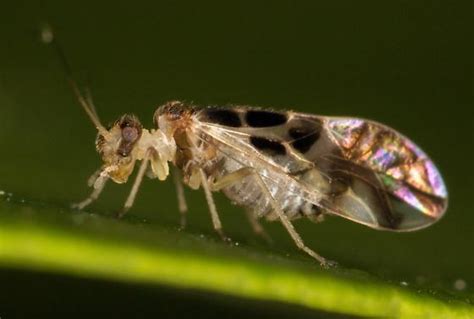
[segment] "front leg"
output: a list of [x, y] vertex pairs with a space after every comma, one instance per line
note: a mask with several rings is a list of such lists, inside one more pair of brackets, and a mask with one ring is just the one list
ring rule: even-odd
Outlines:
[[103, 169], [99, 169], [90, 176], [88, 180], [88, 186], [93, 187], [93, 190], [89, 196], [81, 202], [72, 204], [71, 206], [73, 209], [77, 209], [81, 210], [92, 203], [93, 202], [98, 198], [103, 190], [108, 179], [109, 178], [105, 176], [101, 176], [102, 170]]
[[124, 216], [133, 205], [134, 202], [139, 188], [141, 184], [147, 168], [149, 160], [150, 160], [150, 151], [148, 150], [145, 155], [140, 166], [131, 190], [122, 209], [118, 212], [117, 216], [120, 218]]

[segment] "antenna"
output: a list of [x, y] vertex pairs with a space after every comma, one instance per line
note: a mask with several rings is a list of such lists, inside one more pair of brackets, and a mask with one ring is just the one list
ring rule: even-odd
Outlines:
[[100, 122], [99, 118], [97, 114], [94, 106], [92, 102], [90, 91], [88, 89], [86, 96], [83, 96], [79, 88], [77, 83], [74, 79], [72, 75], [72, 71], [69, 63], [66, 57], [62, 48], [55, 37], [53, 30], [50, 25], [47, 24], [42, 27], [41, 32], [41, 39], [43, 43], [49, 44], [53, 46], [60, 60], [62, 65], [68, 82], [72, 90], [78, 101], [101, 135], [106, 136], [108, 135], [108, 132]]

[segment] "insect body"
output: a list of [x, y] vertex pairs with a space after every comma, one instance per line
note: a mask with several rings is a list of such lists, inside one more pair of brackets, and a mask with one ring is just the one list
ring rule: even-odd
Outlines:
[[[257, 219], [261, 217], [282, 222], [299, 248], [327, 266], [327, 260], [306, 247], [290, 221], [303, 216], [318, 222], [325, 215], [337, 215], [376, 229], [399, 231], [415, 230], [430, 225], [442, 216], [447, 206], [447, 193], [440, 175], [430, 159], [412, 142], [392, 129], [377, 123], [360, 119], [317, 116], [292, 112], [278, 112], [246, 107], [221, 108], [215, 107], [202, 108], [175, 101], [159, 107], [154, 115], [155, 129], [145, 130], [135, 116], [124, 115], [108, 131], [101, 126], [94, 112], [90, 111], [99, 130], [96, 146], [105, 163], [93, 182], [94, 188], [92, 196], [78, 205], [80, 209], [97, 197], [108, 179], [118, 183], [126, 182], [137, 161], [142, 161], [132, 190], [122, 213], [131, 207], [144, 174], [164, 181], [169, 174], [169, 162], [181, 171], [183, 183], [194, 189], [204, 188], [215, 230], [223, 236], [221, 224], [212, 196], [212, 191], [221, 191], [235, 203], [249, 210], [252, 223], [256, 229], [260, 229]], [[181, 206], [185, 207], [182, 192], [180, 198]]]
[[262, 233], [258, 218], [280, 221], [292, 237], [297, 246], [325, 266], [331, 263], [305, 245], [291, 223], [294, 218], [305, 217], [318, 222], [326, 215], [337, 215], [376, 229], [395, 231], [410, 231], [428, 226], [441, 218], [447, 208], [447, 192], [438, 170], [424, 152], [403, 135], [379, 123], [361, 119], [318, 116], [293, 112], [277, 112], [248, 107], [219, 108], [215, 107], [202, 108], [176, 101], [167, 103], [157, 109], [154, 115], [155, 128], [150, 130], [143, 128], [136, 116], [124, 115], [108, 129], [101, 124], [90, 97], [82, 95], [72, 76], [68, 63], [50, 28], [42, 30], [43, 41], [54, 45], [64, 67], [70, 84], [79, 102], [98, 130], [96, 145], [104, 164], [88, 181], [94, 190], [90, 196], [75, 207], [82, 209], [98, 197], [109, 179], [117, 183], [126, 183], [137, 162], [141, 161], [136, 177], [121, 214], [123, 214], [132, 206], [144, 175], [164, 181], [170, 173], [170, 163], [181, 172], [181, 178], [175, 178], [180, 210], [183, 214], [187, 210], [182, 183], [194, 189], [202, 188], [205, 193], [215, 230], [223, 237], [221, 222], [212, 195], [212, 191], [221, 191], [235, 203], [246, 208], [252, 226], [257, 232]]

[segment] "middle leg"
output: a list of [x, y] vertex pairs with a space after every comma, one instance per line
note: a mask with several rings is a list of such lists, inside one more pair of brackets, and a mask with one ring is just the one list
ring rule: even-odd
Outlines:
[[186, 213], [187, 215], [188, 208], [184, 192], [183, 182], [182, 181], [180, 172], [176, 169], [175, 168], [172, 172], [176, 190], [178, 202], [178, 207], [180, 214], [180, 228], [181, 230], [185, 228], [186, 226]]
[[199, 168], [199, 172], [201, 179], [201, 184], [204, 190], [210, 213], [214, 228], [214, 229], [224, 241], [229, 241], [229, 237], [228, 239], [223, 232], [222, 228], [222, 224], [219, 217], [214, 200], [213, 199], [210, 186], [209, 185], [208, 179], [203, 169]]

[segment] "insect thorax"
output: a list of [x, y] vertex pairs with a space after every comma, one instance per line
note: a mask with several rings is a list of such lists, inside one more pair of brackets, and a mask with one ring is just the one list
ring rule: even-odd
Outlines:
[[[199, 108], [179, 102], [169, 102], [157, 110], [155, 114], [155, 121], [158, 125], [159, 129], [172, 135], [177, 145], [174, 163], [182, 172], [184, 182], [192, 188], [198, 188], [200, 184], [197, 171], [202, 168], [210, 180], [217, 180], [226, 175], [237, 171], [242, 168], [255, 168], [264, 179], [272, 196], [289, 217], [314, 215], [320, 211], [315, 203], [319, 200], [319, 196], [313, 196], [312, 200], [308, 200], [309, 194], [302, 194], [305, 192], [292, 177], [264, 166], [258, 167], [259, 161], [242, 153], [236, 152], [232, 145], [227, 145], [221, 141], [214, 139], [210, 131], [203, 128], [204, 123], [217, 117], [224, 120], [227, 125], [235, 127], [241, 122], [230, 112], [220, 108]], [[275, 218], [272, 214], [273, 209], [267, 194], [264, 194], [256, 182], [255, 177], [250, 175], [236, 180], [234, 184], [223, 189], [223, 193], [236, 204], [249, 208], [259, 215], [266, 215], [270, 218]], [[280, 163], [284, 166], [285, 156], [281, 156]]]

